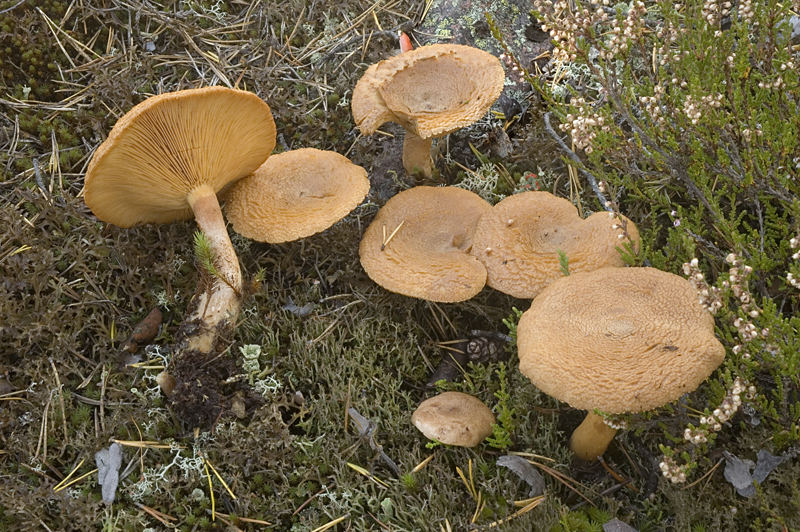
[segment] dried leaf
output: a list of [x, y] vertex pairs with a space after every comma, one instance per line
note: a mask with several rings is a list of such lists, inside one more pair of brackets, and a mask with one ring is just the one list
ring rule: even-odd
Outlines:
[[546, 486], [544, 479], [537, 469], [525, 459], [519, 456], [513, 455], [506, 455], [498, 458], [497, 465], [505, 467], [509, 469], [526, 482], [531, 488], [529, 495], [531, 497], [535, 497], [543, 494]]
[[95, 459], [98, 470], [98, 482], [102, 487], [102, 497], [104, 502], [111, 504], [115, 498], [115, 494], [119, 480], [119, 471], [122, 461], [122, 446], [117, 443], [113, 443], [108, 449], [102, 449], [95, 454]]
[[[765, 481], [767, 477], [786, 457], [778, 457], [771, 455], [767, 450], [760, 450], [757, 455], [757, 465], [749, 460], [742, 460], [726, 451], [725, 450], [724, 455], [727, 461], [724, 476], [737, 490], [738, 494], [745, 497], [752, 497], [755, 493], [754, 481], [760, 484]], [[755, 464], [755, 469], [751, 475], [751, 471]]]
[[293, 314], [301, 318], [311, 314], [315, 307], [314, 303], [308, 303], [303, 306], [297, 306], [291, 298], [287, 298], [287, 303], [281, 307], [283, 310], [287, 310]]
[[606, 523], [603, 526], [603, 532], [637, 532], [637, 530], [619, 519], [615, 518]]

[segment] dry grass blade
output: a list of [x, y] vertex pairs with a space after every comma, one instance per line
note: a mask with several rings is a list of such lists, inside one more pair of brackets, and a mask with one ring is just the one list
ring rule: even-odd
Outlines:
[[538, 467], [553, 477], [593, 506], [596, 506], [592, 500], [587, 497], [573, 486], [574, 485], [579, 486], [597, 496], [599, 495], [579, 482], [545, 465], [532, 460], [527, 461]]
[[142, 504], [134, 501], [134, 505], [145, 512], [166, 526], [170, 527], [172, 525], [167, 521], [177, 521], [177, 518], [163, 513]]
[[534, 498], [526, 503], [527, 504], [514, 513], [509, 516], [494, 522], [490, 523], [487, 527], [492, 528], [500, 525], [518, 517], [530, 511], [535, 508], [545, 500], [545, 496], [543, 495]]

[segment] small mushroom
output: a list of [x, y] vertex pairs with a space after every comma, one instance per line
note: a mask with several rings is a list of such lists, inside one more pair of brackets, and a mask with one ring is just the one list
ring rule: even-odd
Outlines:
[[227, 185], [252, 173], [267, 159], [275, 144], [276, 129], [269, 106], [253, 93], [221, 87], [208, 87], [166, 93], [143, 101], [118, 120], [107, 138], [96, 151], [88, 167], [85, 178], [85, 202], [99, 219], [121, 227], [129, 227], [143, 223], [165, 223], [194, 217], [200, 229], [209, 240], [219, 277], [197, 297], [195, 313], [187, 321], [200, 320], [202, 330], [188, 339], [188, 348], [208, 353], [215, 342], [217, 328], [224, 322], [233, 324], [238, 314], [242, 279], [238, 261], [230, 241], [216, 194]]
[[425, 176], [431, 177], [433, 166], [431, 151], [432, 139], [446, 135], [475, 122], [485, 114], [502, 92], [505, 76], [501, 61], [492, 55], [474, 47], [451, 44], [435, 44], [407, 51], [370, 66], [356, 85], [352, 99], [352, 109], [355, 121], [362, 134], [371, 135], [384, 123], [390, 121], [398, 123], [406, 130], [403, 152], [403, 164], [408, 173], [419, 171]]
[[251, 175], [237, 182], [232, 188], [225, 202], [225, 212], [235, 231], [244, 236], [261, 242], [278, 243], [291, 241], [308, 236], [327, 229], [354, 209], [367, 195], [370, 185], [366, 171], [338, 153], [310, 148], [305, 148], [273, 155]]
[[[580, 218], [574, 205], [567, 200], [546, 192], [531, 191], [510, 196], [497, 203], [489, 213], [481, 218], [476, 229], [472, 252], [487, 268], [487, 285], [515, 297], [532, 299], [553, 281], [563, 276], [560, 267], [558, 251], [564, 252], [569, 261], [570, 274], [611, 266], [620, 267], [625, 266], [619, 251], [624, 242], [620, 237], [623, 233], [618, 218], [610, 219], [607, 212], [598, 212], [585, 219]], [[624, 218], [627, 232], [633, 245], [634, 251], [638, 250], [639, 234], [633, 222]]]
[[617, 431], [592, 412], [595, 408], [610, 414], [647, 411], [670, 402], [693, 390], [721, 364], [726, 350], [714, 336], [714, 319], [700, 304], [695, 291], [688, 281], [676, 275], [651, 268], [623, 268], [607, 267], [590, 272], [578, 273], [556, 280], [538, 295], [520, 319], [517, 330], [520, 370], [540, 390], [576, 408], [588, 410], [589, 414], [573, 435], [570, 445], [577, 457], [593, 461], [605, 451]]
[[362, 238], [359, 251], [362, 266], [373, 281], [392, 292], [436, 302], [457, 302], [469, 299], [478, 293], [485, 285], [486, 271], [483, 265], [469, 253], [475, 228], [480, 217], [491, 209], [491, 205], [475, 193], [455, 187], [435, 187], [419, 186], [404, 191], [391, 198], [380, 210]]
[[412, 415], [412, 422], [426, 437], [448, 445], [468, 447], [475, 447], [493, 433], [492, 426], [495, 422], [494, 416], [489, 408], [478, 399], [465, 393], [449, 391], [423, 401]]

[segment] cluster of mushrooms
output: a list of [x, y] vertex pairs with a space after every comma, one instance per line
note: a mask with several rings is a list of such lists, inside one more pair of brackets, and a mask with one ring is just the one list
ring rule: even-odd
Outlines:
[[[374, 281], [390, 291], [431, 301], [453, 303], [471, 299], [487, 285], [510, 295], [534, 300], [517, 325], [520, 369], [541, 391], [590, 413], [570, 441], [576, 456], [590, 461], [603, 453], [616, 432], [593, 409], [612, 414], [643, 411], [658, 407], [697, 387], [722, 361], [726, 352], [714, 335], [714, 319], [702, 308], [691, 285], [681, 277], [649, 268], [626, 267], [619, 252], [624, 240], [635, 253], [639, 238], [635, 225], [624, 217], [601, 212], [582, 220], [572, 203], [545, 192], [526, 192], [505, 198], [493, 206], [472, 192], [460, 188], [418, 186], [397, 194], [383, 206], [363, 236], [359, 252], [363, 268]], [[225, 213], [235, 232], [258, 241], [276, 243], [302, 238], [326, 229], [358, 205], [370, 190], [366, 172], [339, 154], [308, 148], [272, 155], [277, 131], [268, 105], [254, 94], [218, 86], [167, 93], [144, 101], [119, 120], [92, 159], [85, 178], [85, 201], [99, 219], [122, 227], [195, 218], [210, 247], [215, 271], [207, 285], [201, 286], [184, 323], [169, 372], [175, 380], [172, 405], [182, 397], [209, 397], [214, 385], [196, 377], [197, 356], [214, 354], [220, 334], [234, 328], [241, 304], [243, 279], [218, 198], [224, 199]], [[433, 45], [407, 51], [369, 67], [353, 92], [352, 111], [361, 133], [371, 134], [389, 120], [405, 128], [403, 163], [408, 173], [432, 174], [431, 141], [476, 121], [485, 114], [503, 90], [504, 72], [499, 59], [478, 49], [456, 45]], [[411, 419], [425, 434], [446, 444], [474, 446], [491, 434], [494, 418], [489, 408], [473, 397], [451, 392], [426, 400]], [[569, 258], [569, 276], [563, 275], [559, 254]], [[196, 426], [209, 419], [180, 416]]]
[[[616, 433], [594, 409], [613, 414], [647, 411], [667, 403], [694, 389], [724, 360], [725, 350], [714, 334], [714, 318], [700, 305], [697, 294], [686, 279], [651, 268], [626, 266], [621, 256], [624, 241], [636, 253], [640, 238], [634, 223], [619, 214], [598, 212], [582, 220], [571, 203], [546, 192], [524, 192], [506, 198], [492, 206], [474, 193], [455, 187], [419, 187], [401, 192], [388, 201], [365, 232], [360, 247], [361, 264], [374, 281], [391, 291], [436, 302], [461, 302], [474, 296], [486, 285], [518, 298], [533, 299], [531, 306], [522, 316], [517, 328], [520, 369], [541, 391], [590, 413], [571, 437], [571, 448], [577, 457], [592, 461], [602, 455]], [[473, 446], [491, 434], [494, 419], [488, 408], [472, 397], [452, 393], [425, 401], [411, 419], [424, 434], [445, 444]], [[568, 257], [568, 277], [562, 272], [560, 253]]]
[[[626, 267], [621, 252], [627, 242], [629, 252], [638, 253], [639, 235], [636, 226], [621, 214], [598, 212], [582, 220], [573, 204], [546, 192], [524, 192], [506, 198], [493, 206], [474, 193], [459, 188], [418, 186], [397, 194], [384, 205], [364, 234], [359, 250], [362, 267], [375, 282], [390, 291], [435, 302], [454, 303], [472, 298], [487, 285], [517, 298], [534, 299], [517, 326], [520, 370], [543, 392], [590, 413], [571, 437], [570, 446], [577, 457], [591, 461], [602, 455], [617, 432], [595, 410], [613, 414], [647, 411], [663, 405], [696, 388], [724, 360], [725, 350], [714, 334], [714, 319], [702, 306], [687, 279], [651, 268]], [[454, 54], [442, 44], [403, 53], [369, 68], [353, 93], [353, 114], [363, 134], [370, 134], [388, 120], [402, 124], [406, 131], [403, 159], [406, 170], [431, 175], [430, 141], [476, 120], [486, 112], [502, 91], [502, 68], [497, 59], [476, 49], [461, 47]], [[475, 446], [491, 434], [495, 416], [476, 398], [452, 391], [424, 401], [411, 418], [415, 425], [428, 437], [449, 445]], [[453, 75], [457, 62], [443, 59], [451, 57], [484, 65], [464, 78]], [[569, 276], [562, 273], [561, 255], [567, 256]], [[425, 90], [410, 90], [420, 79]]]

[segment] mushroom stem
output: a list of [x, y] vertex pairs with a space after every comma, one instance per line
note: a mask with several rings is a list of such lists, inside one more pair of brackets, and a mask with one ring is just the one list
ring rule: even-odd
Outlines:
[[593, 413], [589, 412], [584, 420], [578, 428], [574, 431], [570, 440], [570, 448], [577, 457], [583, 460], [590, 461], [594, 461], [603, 454], [614, 437], [618, 430], [608, 426], [604, 421], [603, 417]]
[[231, 243], [216, 194], [212, 188], [204, 185], [193, 191], [189, 196], [188, 200], [193, 210], [198, 227], [208, 238], [218, 275], [213, 280], [210, 288], [199, 295], [197, 308], [187, 320], [192, 321], [198, 319], [202, 322], [201, 330], [187, 338], [187, 348], [191, 350], [196, 349], [206, 353], [211, 351], [215, 342], [218, 326], [225, 322], [234, 323], [240, 309], [240, 297], [242, 285], [242, 277], [238, 259]]
[[426, 177], [431, 177], [433, 170], [433, 163], [431, 155], [432, 138], [424, 139], [412, 132], [406, 131], [404, 139], [403, 150], [403, 164], [405, 169], [408, 174], [413, 174], [418, 173]]

